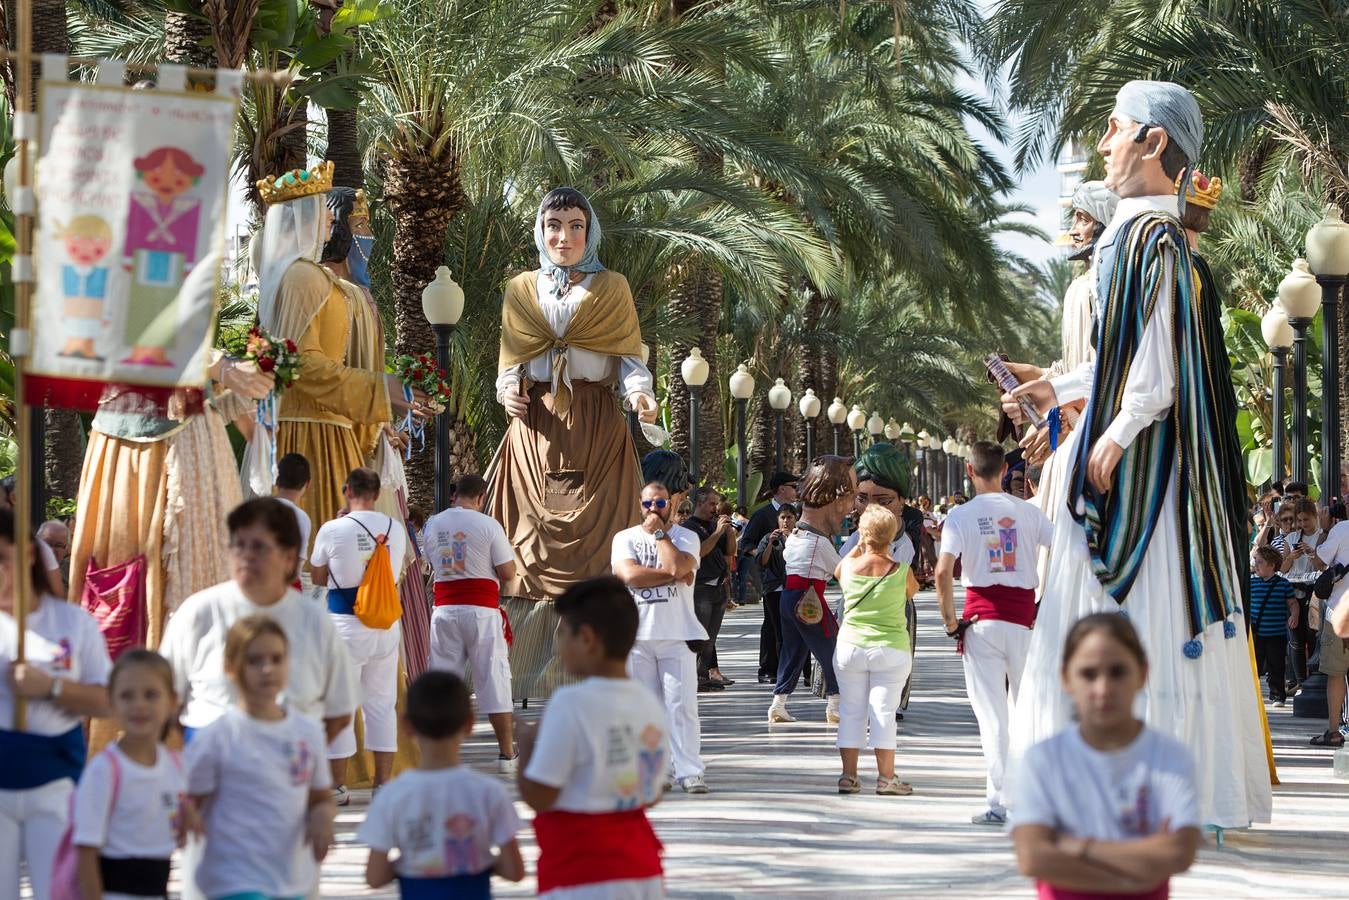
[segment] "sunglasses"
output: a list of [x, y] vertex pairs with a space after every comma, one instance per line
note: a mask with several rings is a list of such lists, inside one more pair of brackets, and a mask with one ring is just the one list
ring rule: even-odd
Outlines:
[[648, 500], [642, 500], [641, 505], [643, 509], [649, 509], [654, 508], [659, 510], [666, 508], [669, 504], [668, 500], [661, 498], [662, 499]]

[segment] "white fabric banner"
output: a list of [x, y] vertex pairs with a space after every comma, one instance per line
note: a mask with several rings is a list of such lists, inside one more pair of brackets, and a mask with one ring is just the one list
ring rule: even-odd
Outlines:
[[36, 184], [39, 218], [35, 239], [37, 282], [33, 312], [34, 346], [29, 370], [38, 378], [167, 387], [203, 386], [213, 332], [225, 233], [228, 176], [237, 98], [206, 93], [141, 90], [66, 82], [43, 82], [39, 88], [40, 148]]

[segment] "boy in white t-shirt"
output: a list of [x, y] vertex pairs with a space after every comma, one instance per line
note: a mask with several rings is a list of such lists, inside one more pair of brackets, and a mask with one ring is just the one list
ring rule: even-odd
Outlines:
[[[419, 747], [419, 767], [402, 773], [375, 796], [356, 837], [371, 847], [365, 874], [368, 885], [378, 889], [397, 877], [402, 897], [489, 897], [492, 874], [517, 882], [526, 874], [516, 835], [522, 824], [504, 787], [497, 781], [460, 766], [460, 748], [473, 729], [473, 708], [465, 681], [449, 671], [427, 671], [409, 686], [401, 725]], [[399, 851], [396, 862], [389, 859], [392, 850]]]
[[[361, 707], [365, 731], [365, 748], [374, 754], [374, 785], [376, 789], [390, 778], [396, 746], [397, 726], [395, 709], [401, 629], [397, 623], [386, 629], [374, 629], [363, 624], [354, 612], [356, 594], [378, 541], [386, 544], [395, 580], [401, 572], [408, 541], [406, 529], [401, 523], [374, 509], [380, 490], [379, 474], [365, 467], [352, 470], [342, 490], [350, 512], [323, 525], [316, 536], [310, 562], [315, 583], [327, 586], [327, 607], [335, 629], [344, 640], [361, 688]], [[345, 805], [350, 801], [344, 785], [347, 762], [357, 751], [353, 724], [348, 724], [327, 749], [337, 804]]]
[[512, 731], [512, 697], [507, 635], [510, 625], [500, 604], [501, 584], [510, 584], [516, 573], [515, 555], [501, 523], [482, 513], [488, 485], [480, 475], [466, 474], [456, 480], [453, 505], [426, 521], [423, 534], [423, 555], [433, 568], [435, 606], [431, 619], [431, 637], [428, 668], [449, 671], [465, 678], [470, 664], [479, 713], [487, 714], [498, 743], [498, 772], [514, 775], [516, 768]]
[[301, 535], [300, 558], [301, 568], [296, 587], [308, 596], [310, 585], [301, 583], [307, 577], [304, 564], [308, 561], [312, 529], [311, 519], [301, 506], [311, 481], [311, 470], [307, 458], [298, 453], [287, 453], [278, 460], [275, 497], [294, 512]]
[[613, 537], [611, 561], [614, 574], [627, 586], [639, 613], [639, 625], [628, 663], [631, 676], [664, 700], [670, 722], [670, 737], [676, 782], [688, 793], [708, 793], [700, 751], [700, 725], [698, 717], [696, 655], [687, 642], [707, 640], [708, 635], [695, 613], [693, 581], [698, 565], [700, 542], [696, 533], [670, 522], [677, 501], [663, 483], [652, 481], [641, 492], [643, 523], [620, 532]]
[[585, 680], [559, 689], [550, 699], [536, 737], [532, 728], [520, 729], [521, 766], [517, 781], [522, 800], [536, 811], [534, 825], [539, 846], [538, 890], [541, 897], [564, 897], [568, 900], [641, 900], [663, 897], [662, 848], [644, 812], [662, 796], [667, 761], [665, 713], [659, 701], [643, 686], [628, 678], [625, 664], [639, 627], [639, 616], [623, 581], [606, 575], [573, 585], [554, 602], [560, 620], [556, 635], [556, 652], [566, 671]]
[[[977, 495], [968, 502], [952, 508], [943, 525], [939, 557], [935, 575], [941, 612], [948, 634], [961, 644], [967, 693], [979, 725], [981, 743], [988, 770], [986, 792], [987, 810], [972, 818], [973, 823], [1001, 827], [1006, 821], [1003, 788], [1010, 706], [1015, 702], [1034, 624], [1038, 549], [1049, 545], [1053, 526], [1036, 506], [1002, 492], [1002, 479], [1006, 469], [1004, 450], [994, 442], [976, 442], [966, 467]], [[953, 592], [953, 571], [959, 559], [966, 593], [963, 617], [956, 619]]]

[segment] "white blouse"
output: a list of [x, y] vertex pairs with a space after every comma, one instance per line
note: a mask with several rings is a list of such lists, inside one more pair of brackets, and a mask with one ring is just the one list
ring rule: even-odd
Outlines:
[[[565, 351], [567, 363], [564, 381], [570, 390], [574, 380], [594, 382], [613, 381], [616, 373], [625, 399], [635, 394], [643, 394], [654, 400], [653, 376], [639, 357], [628, 356], [618, 357], [569, 346]], [[577, 309], [588, 295], [592, 274], [576, 285], [560, 300], [553, 297], [547, 287], [549, 280], [541, 275], [537, 280], [538, 301], [542, 311], [557, 337], [563, 335]], [[496, 382], [497, 397], [499, 402], [507, 390], [517, 390], [522, 375], [535, 382], [550, 383], [552, 378], [554, 356], [558, 351], [551, 349], [527, 362], [500, 373]]]
[[[1163, 279], [1156, 305], [1136, 350], [1126, 382], [1120, 410], [1103, 435], [1126, 449], [1146, 426], [1164, 417], [1173, 405], [1175, 394], [1172, 311], [1173, 265], [1167, 265], [1163, 273]], [[1094, 271], [1103, 247], [1108, 246], [1123, 225], [1139, 213], [1154, 209], [1176, 215], [1178, 207], [1176, 196], [1149, 196], [1121, 199], [1114, 218], [1101, 237], [1093, 264]], [[1060, 405], [1090, 396], [1094, 383], [1096, 360], [1081, 363], [1077, 368], [1051, 380]]]

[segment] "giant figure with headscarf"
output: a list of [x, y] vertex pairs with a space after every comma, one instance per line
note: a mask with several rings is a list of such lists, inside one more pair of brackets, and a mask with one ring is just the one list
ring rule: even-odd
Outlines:
[[657, 412], [652, 377], [643, 360], [636, 306], [625, 278], [598, 261], [601, 226], [587, 198], [573, 188], [557, 188], [543, 198], [533, 227], [540, 268], [519, 274], [508, 283], [503, 300], [497, 393], [511, 420], [488, 473], [490, 487], [487, 511], [504, 526], [517, 555], [519, 580], [508, 607], [514, 633], [511, 661], [516, 696], [547, 696], [561, 675], [552, 653], [552, 634], [556, 619], [549, 603], [574, 583], [607, 572], [612, 535], [637, 523], [640, 482], [637, 454], [614, 388], [643, 421], [654, 421]]
[[[1129, 616], [1145, 645], [1150, 669], [1138, 712], [1148, 725], [1182, 740], [1194, 755], [1201, 820], [1222, 829], [1269, 820], [1272, 795], [1242, 613], [1246, 541], [1243, 508], [1232, 501], [1230, 448], [1235, 446], [1234, 404], [1223, 340], [1199, 281], [1179, 215], [1203, 138], [1202, 114], [1190, 91], [1168, 82], [1134, 81], [1121, 88], [1099, 149], [1106, 161], [1106, 184], [1122, 199], [1097, 245], [1092, 267], [1096, 274], [1095, 360], [1057, 378], [1020, 385], [1012, 394], [1028, 397], [1043, 410], [1084, 398], [1087, 406], [1060, 451], [1070, 463], [1067, 511], [1056, 522], [1046, 583], [1014, 717], [1011, 777], [1025, 748], [1068, 725], [1071, 707], [1059, 685], [1063, 640], [1072, 623], [1087, 613], [1112, 610]], [[1014, 395], [1004, 395], [1004, 411], [1020, 417]]]

